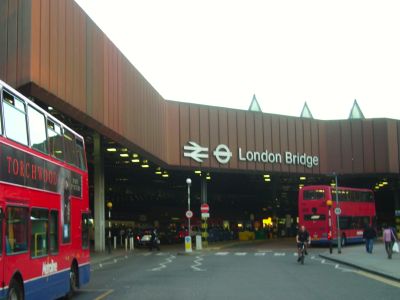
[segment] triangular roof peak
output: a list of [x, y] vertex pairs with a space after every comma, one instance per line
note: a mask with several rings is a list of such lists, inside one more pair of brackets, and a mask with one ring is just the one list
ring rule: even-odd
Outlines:
[[302, 118], [308, 118], [313, 119], [313, 116], [307, 104], [307, 102], [305, 102], [300, 116]]
[[365, 119], [364, 115], [361, 110], [360, 106], [358, 105], [357, 100], [354, 100], [354, 102], [352, 108], [350, 112], [349, 119]]
[[262, 112], [261, 108], [256, 98], [255, 94], [254, 94], [250, 105], [248, 110], [251, 111], [258, 112]]

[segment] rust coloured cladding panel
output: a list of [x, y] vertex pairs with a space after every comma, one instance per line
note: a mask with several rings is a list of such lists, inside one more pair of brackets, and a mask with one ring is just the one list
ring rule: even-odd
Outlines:
[[318, 131], [317, 129], [318, 134], [318, 138], [319, 156], [319, 165], [320, 173], [323, 174], [328, 174], [329, 170], [328, 163], [327, 161], [329, 156], [328, 155], [328, 148], [329, 146], [327, 134], [327, 123], [323, 122], [319, 122], [317, 125]]
[[341, 140], [340, 123], [332, 121], [326, 122], [326, 131], [328, 139], [327, 142], [328, 171], [329, 174], [335, 173], [338, 174], [341, 172]]
[[30, 55], [31, 33], [31, 1], [18, 1], [18, 33], [17, 31], [18, 39], [17, 41], [18, 45], [18, 50], [17, 48], [18, 56], [16, 86], [21, 86], [29, 82], [30, 78]]
[[228, 138], [229, 142], [228, 146], [231, 150], [233, 155], [233, 159], [231, 159], [229, 163], [229, 167], [230, 169], [234, 169], [238, 168], [238, 157], [237, 153], [238, 145], [237, 124], [236, 111], [234, 110], [228, 110]]
[[57, 50], [56, 48], [58, 58], [56, 63], [57, 63], [58, 74], [57, 79], [57, 88], [58, 94], [61, 99], [66, 99], [66, 58], [66, 30], [65, 26], [66, 22], [66, 5], [65, 0], [59, 0], [58, 3], [58, 11], [57, 13], [59, 21], [58, 25], [57, 36], [58, 37]]
[[212, 153], [218, 145], [219, 143], [219, 130], [218, 111], [219, 109], [215, 108], [217, 109], [210, 109], [209, 111], [209, 115], [210, 129], [209, 127], [210, 133], [210, 143], [208, 146], [209, 152], [209, 156], [210, 164], [212, 168], [218, 168], [219, 164], [212, 154]]
[[286, 173], [290, 171], [290, 167], [289, 165], [285, 163], [285, 152], [289, 150], [288, 139], [288, 118], [282, 117], [281, 116], [279, 120], [280, 134], [280, 138], [281, 152], [282, 158], [281, 171]]
[[364, 161], [364, 172], [367, 173], [371, 173], [375, 172], [375, 156], [374, 152], [375, 152], [373, 145], [374, 145], [373, 122], [372, 120], [371, 120], [364, 120], [363, 125], [363, 139]]
[[[227, 110], [229, 109], [219, 109], [218, 112], [219, 132], [219, 144], [223, 144], [229, 146], [228, 123], [228, 119]], [[222, 168], [229, 168], [229, 164], [220, 164], [221, 169]], [[214, 151], [214, 149], [210, 149], [210, 156], [213, 156], [211, 151]], [[231, 159], [237, 159], [233, 156]], [[233, 150], [230, 147], [231, 151]]]
[[[295, 119], [293, 118], [288, 118], [287, 122], [288, 136], [288, 149], [285, 150], [288, 151], [296, 152], [296, 130]], [[290, 174], [291, 173], [296, 173], [296, 166], [290, 164], [288, 166]]]
[[[312, 151], [312, 141], [311, 124], [311, 120], [309, 119], [304, 118], [303, 120], [302, 118], [303, 128], [303, 138], [304, 152], [309, 156], [314, 156], [313, 152]], [[307, 165], [305, 168], [305, 173], [308, 174], [313, 173], [313, 168], [315, 168], [315, 166], [312, 166], [310, 169]]]
[[[255, 138], [254, 117], [254, 112], [247, 111], [245, 114], [245, 120], [246, 135], [245, 133], [246, 139], [246, 147], [244, 152], [245, 152], [249, 151], [254, 153], [255, 147]], [[247, 169], [250, 170], [254, 170], [256, 166], [256, 163], [254, 162], [247, 161]]]
[[317, 156], [319, 157], [319, 161], [318, 166], [314, 166], [312, 170], [313, 175], [314, 174], [319, 174], [320, 172], [321, 156], [320, 152], [321, 154], [319, 143], [319, 122], [314, 120], [310, 120], [311, 128], [311, 153], [313, 156]]
[[[273, 153], [281, 154], [282, 153], [280, 145], [280, 133], [279, 120], [280, 116], [271, 115], [271, 119], [272, 139], [272, 149]], [[281, 163], [276, 163], [272, 164], [272, 170], [278, 172], [282, 171], [281, 170]], [[281, 157], [282, 163], [284, 162], [284, 158], [283, 155]]]
[[7, 28], [8, 12], [8, 1], [0, 1], [0, 78], [3, 80], [8, 81], [7, 78], [7, 68], [8, 62], [7, 53], [8, 41], [7, 36], [8, 38], [8, 31], [7, 33], [8, 27]]
[[[199, 109], [197, 105], [190, 105], [189, 108], [189, 116], [190, 122], [189, 127], [190, 125], [189, 131], [190, 141], [194, 141], [199, 144], [200, 138], [200, 128], [199, 113]], [[192, 159], [190, 160], [192, 168], [193, 167], [199, 167], [203, 164], [196, 161]]]
[[59, 19], [58, 14], [58, 9], [59, 1], [49, 1], [49, 17], [50, 19], [49, 24], [51, 24], [50, 28], [49, 41], [49, 58], [50, 56], [49, 65], [49, 91], [54, 94], [58, 94], [58, 77], [59, 73], [58, 66], [58, 45], [59, 43], [58, 36], [59, 38], [58, 31], [59, 24], [58, 19]]
[[40, 80], [39, 85], [46, 88], [48, 90], [50, 90], [49, 83], [49, 67], [50, 56], [49, 58], [50, 50], [50, 40], [49, 33], [50, 21], [49, 0], [40, 1], [40, 6], [41, 10], [40, 17], [41, 22], [40, 23], [40, 67], [39, 65]]
[[[296, 126], [296, 150], [295, 155], [303, 155], [304, 153], [304, 134], [303, 123], [301, 118], [296, 118], [295, 122]], [[304, 173], [306, 168], [302, 165], [296, 164], [296, 169], [298, 173]]]
[[[210, 133], [209, 112], [209, 108], [205, 106], [201, 106], [200, 109], [200, 121], [199, 119], [200, 125], [200, 139], [199, 141], [201, 146], [205, 147], [210, 145]], [[208, 157], [210, 158], [203, 161], [202, 166], [208, 168], [211, 166], [211, 157]]]
[[190, 166], [191, 162], [191, 158], [187, 157], [184, 157], [183, 153], [183, 149], [184, 145], [186, 145], [189, 140], [190, 142], [189, 117], [189, 104], [185, 104], [181, 103], [183, 104], [179, 104], [180, 109], [179, 110], [179, 120], [180, 134], [180, 138], [181, 166]]
[[[254, 117], [255, 125], [255, 149], [256, 151], [261, 153], [265, 151], [264, 145], [263, 132], [263, 120], [262, 113], [255, 113]], [[258, 170], [263, 171], [264, 169], [264, 164], [265, 163], [261, 162], [256, 164], [256, 170]]]
[[18, 6], [18, 1], [8, 1], [8, 14], [6, 20], [6, 24], [5, 25], [7, 29], [6, 52], [6, 79], [9, 84], [13, 86], [17, 85], [18, 52], [18, 13], [19, 15]]
[[351, 128], [350, 121], [346, 120], [346, 121], [340, 121], [341, 137], [341, 173], [345, 173], [352, 174], [353, 172], [352, 140], [351, 135]]
[[352, 145], [353, 145], [352, 149], [353, 167], [353, 171], [355, 174], [359, 174], [364, 172], [364, 157], [363, 140], [362, 125], [362, 121], [360, 120], [351, 120], [351, 133]]
[[397, 126], [398, 122], [394, 120], [387, 120], [388, 136], [388, 140], [387, 144], [388, 148], [388, 166], [389, 172], [393, 173], [397, 173], [399, 169], [399, 163], [398, 156], [399, 150], [397, 130]]
[[[264, 149], [269, 152], [269, 153], [273, 151], [272, 138], [272, 132], [271, 115], [263, 114], [263, 127], [264, 133], [263, 131], [264, 143]], [[264, 170], [267, 172], [272, 171], [272, 165], [268, 163], [264, 165]]]
[[385, 173], [388, 169], [388, 139], [387, 122], [381, 119], [377, 119], [373, 121], [374, 149], [375, 172], [380, 173]]
[[[246, 115], [245, 111], [238, 111], [236, 112], [237, 140], [238, 148], [233, 150], [233, 157], [238, 157], [238, 168], [244, 170], [248, 169], [247, 168], [247, 164], [245, 160], [245, 158], [247, 150], [246, 139]], [[241, 149], [241, 153], [240, 154], [239, 149]]]

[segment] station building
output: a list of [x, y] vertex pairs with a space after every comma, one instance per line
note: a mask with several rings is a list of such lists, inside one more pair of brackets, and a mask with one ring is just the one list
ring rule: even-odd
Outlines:
[[105, 202], [113, 202], [112, 212], [116, 219], [151, 222], [183, 216], [186, 209], [186, 177], [192, 177], [193, 205], [200, 206], [200, 202], [209, 202], [212, 214], [222, 220], [254, 220], [267, 215], [296, 216], [297, 189], [306, 184], [331, 184], [335, 174], [339, 179], [339, 185], [370, 188], [375, 190], [378, 220], [394, 221], [395, 215], [400, 213], [399, 181], [400, 159], [400, 121], [391, 119], [365, 119], [356, 101], [348, 119], [327, 121], [314, 119], [306, 105], [300, 117], [276, 115], [261, 112], [255, 97], [248, 111], [186, 103], [165, 100], [75, 2], [71, 0], [37, 0], [15, 1], [0, 1], [0, 79], [11, 85], [59, 118], [85, 137], [90, 174], [91, 199], [95, 222], [95, 242], [97, 250], [104, 250], [105, 244], [104, 233], [107, 208]]

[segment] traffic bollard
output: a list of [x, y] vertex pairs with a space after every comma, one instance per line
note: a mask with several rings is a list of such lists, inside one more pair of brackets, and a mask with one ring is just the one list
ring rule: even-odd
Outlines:
[[118, 237], [114, 236], [114, 249], [118, 248], [117, 247], [117, 238]]

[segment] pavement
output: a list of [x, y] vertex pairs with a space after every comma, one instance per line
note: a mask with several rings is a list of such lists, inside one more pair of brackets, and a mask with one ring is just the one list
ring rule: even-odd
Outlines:
[[367, 253], [365, 249], [365, 245], [359, 245], [344, 247], [341, 254], [337, 254], [337, 248], [334, 248], [331, 255], [328, 250], [318, 255], [322, 258], [353, 267], [367, 272], [400, 282], [400, 253], [393, 253], [392, 259], [388, 259], [383, 242], [375, 242], [374, 245], [372, 254]]

